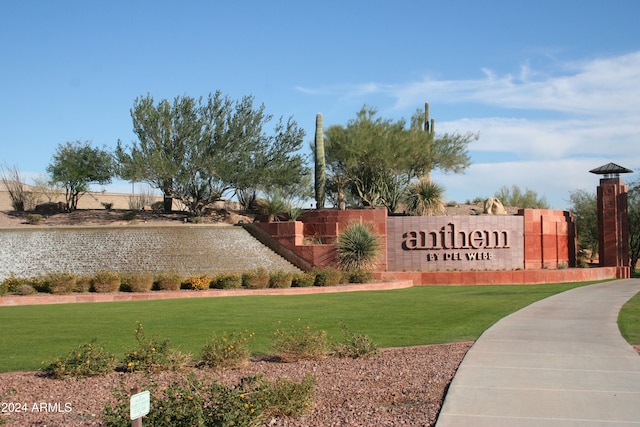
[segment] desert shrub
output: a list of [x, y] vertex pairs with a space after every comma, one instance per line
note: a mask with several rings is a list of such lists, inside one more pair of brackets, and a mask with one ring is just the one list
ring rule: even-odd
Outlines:
[[123, 219], [127, 221], [132, 221], [136, 219], [137, 217], [137, 213], [134, 211], [126, 211], [123, 215]]
[[198, 276], [191, 276], [187, 278], [186, 282], [188, 289], [197, 290], [204, 290], [209, 289], [211, 284], [211, 280], [210, 276], [206, 275], [202, 275]]
[[182, 282], [182, 278], [180, 276], [177, 272], [165, 272], [157, 275], [155, 279], [155, 284], [159, 290], [163, 290], [172, 291], [179, 290]]
[[95, 339], [90, 342], [73, 349], [67, 356], [58, 358], [44, 369], [56, 379], [69, 378], [82, 378], [108, 374], [114, 370], [116, 365], [116, 358], [114, 354], [109, 353], [101, 346], [96, 346]]
[[292, 287], [309, 287], [314, 285], [315, 281], [315, 273], [303, 272], [305, 273], [298, 273], [293, 275], [292, 282]]
[[314, 286], [336, 286], [341, 283], [343, 277], [342, 273], [339, 269], [332, 267], [325, 267], [314, 270], [315, 278]]
[[250, 351], [248, 347], [248, 343], [254, 334], [244, 330], [244, 332], [232, 332], [228, 334], [224, 332], [219, 336], [214, 333], [210, 341], [203, 347], [202, 354], [203, 363], [207, 366], [213, 368], [237, 368], [247, 365], [250, 355]]
[[105, 210], [111, 210], [113, 207], [113, 203], [111, 202], [101, 202], [100, 204], [102, 205]]
[[242, 287], [242, 275], [235, 273], [224, 273], [217, 276], [212, 282], [212, 287], [219, 289], [236, 289]]
[[[188, 426], [209, 426], [205, 412], [205, 404], [203, 400], [203, 384], [192, 375], [191, 375], [180, 381], [174, 381], [163, 387], [154, 382], [143, 384], [141, 388], [150, 391], [150, 405], [152, 409], [148, 415], [144, 417], [144, 425], [159, 427]], [[131, 425], [129, 402], [129, 391], [123, 381], [119, 387], [112, 390], [114, 404], [108, 403], [104, 406], [103, 419], [106, 427], [121, 427]]]
[[41, 223], [42, 221], [42, 216], [39, 214], [35, 214], [31, 213], [33, 214], [28, 214], [26, 218], [27, 223], [33, 225], [37, 225]]
[[378, 346], [373, 342], [369, 336], [361, 333], [350, 330], [344, 322], [342, 322], [341, 327], [343, 334], [343, 341], [333, 344], [334, 354], [339, 357], [350, 358], [356, 359], [355, 358], [367, 357], [375, 355], [378, 353]]
[[[148, 382], [140, 387], [151, 391], [151, 400], [150, 404], [153, 409], [144, 419], [144, 424], [157, 427], [191, 426], [214, 427], [253, 427], [265, 424], [268, 419], [277, 416], [297, 417], [312, 407], [315, 391], [316, 379], [308, 373], [300, 383], [285, 379], [268, 380], [261, 376], [244, 377], [237, 384], [229, 386], [214, 380], [198, 379], [193, 375], [172, 382], [162, 387], [156, 382]], [[120, 386], [112, 391], [113, 399], [104, 406], [103, 419], [106, 427], [118, 427], [130, 425], [129, 412], [129, 390], [123, 381]]]
[[154, 279], [152, 275], [147, 273], [133, 273], [126, 275], [123, 279], [123, 288], [131, 292], [147, 292], [151, 291], [153, 285]]
[[40, 279], [47, 291], [53, 294], [67, 294], [73, 292], [76, 286], [76, 278], [74, 274], [63, 272], [57, 273], [49, 273], [41, 277]]
[[82, 275], [84, 276], [80, 276], [76, 277], [74, 292], [81, 292], [79, 293], [89, 292], [91, 288], [92, 277], [88, 275]]
[[269, 277], [269, 288], [288, 288], [292, 286], [292, 273], [282, 270], [277, 270], [279, 271], [272, 272]]
[[356, 222], [348, 225], [346, 229], [339, 234], [336, 244], [338, 265], [344, 270], [348, 271], [356, 269], [369, 270], [374, 268], [380, 249], [380, 239], [373, 231], [371, 225], [363, 223]]
[[273, 348], [281, 360], [285, 362], [293, 362], [301, 360], [318, 360], [326, 357], [327, 343], [327, 338], [325, 330], [315, 331], [308, 325], [303, 325], [299, 318], [297, 323], [293, 324], [287, 329], [277, 329], [272, 336], [271, 343]]
[[139, 371], [143, 371], [151, 373], [165, 371], [177, 371], [183, 369], [191, 359], [189, 354], [186, 354], [173, 347], [168, 339], [160, 341], [154, 338], [148, 339], [145, 337], [142, 324], [138, 322], [137, 327], [134, 331], [137, 344], [137, 348], [125, 354], [125, 369], [130, 372]]
[[279, 416], [292, 417], [300, 416], [312, 408], [315, 392], [315, 388], [317, 381], [315, 377], [308, 372], [301, 382], [297, 383], [286, 378], [278, 378], [271, 382], [267, 382], [263, 387], [263, 392], [264, 406], [263, 413], [268, 417], [275, 417]]
[[119, 291], [121, 283], [120, 275], [115, 272], [103, 270], [96, 273], [93, 277], [91, 283], [91, 290], [98, 293], [108, 293], [115, 292]]
[[361, 269], [355, 269], [346, 273], [348, 277], [348, 281], [351, 283], [368, 283], [373, 281], [374, 276], [373, 272]]
[[16, 292], [17, 288], [22, 285], [26, 284], [30, 284], [27, 279], [17, 277], [12, 274], [7, 278], [5, 278], [2, 282], [0, 286], [0, 295], [3, 295], [7, 293], [12, 293]]
[[269, 273], [263, 268], [259, 268], [254, 271], [243, 273], [242, 278], [242, 282], [243, 286], [249, 289], [259, 289], [268, 288], [269, 284]]
[[15, 293], [18, 295], [24, 296], [31, 295], [37, 292], [32, 285], [28, 284], [22, 284], [17, 287]]

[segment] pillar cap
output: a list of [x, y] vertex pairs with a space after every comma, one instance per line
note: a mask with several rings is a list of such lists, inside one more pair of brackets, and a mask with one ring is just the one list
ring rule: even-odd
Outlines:
[[622, 173], [632, 173], [633, 171], [627, 168], [621, 166], [614, 163], [609, 163], [593, 169], [589, 171], [591, 173], [601, 175], [617, 176]]

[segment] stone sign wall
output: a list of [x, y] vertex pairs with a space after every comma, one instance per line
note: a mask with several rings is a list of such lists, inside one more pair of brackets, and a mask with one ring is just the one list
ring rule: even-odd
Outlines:
[[524, 268], [524, 220], [523, 216], [491, 215], [476, 216], [399, 217], [389, 217], [387, 221], [387, 258], [389, 271], [439, 271], [462, 270], [499, 270]]

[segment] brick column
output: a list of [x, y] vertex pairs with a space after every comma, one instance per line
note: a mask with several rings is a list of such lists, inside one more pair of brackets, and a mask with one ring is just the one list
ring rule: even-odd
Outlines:
[[630, 272], [628, 252], [629, 239], [628, 232], [627, 198], [628, 186], [624, 184], [623, 180], [617, 177], [613, 178], [608, 177], [600, 180], [600, 184], [597, 189], [598, 225], [599, 241], [599, 262], [602, 267], [616, 267], [618, 278], [630, 278]]

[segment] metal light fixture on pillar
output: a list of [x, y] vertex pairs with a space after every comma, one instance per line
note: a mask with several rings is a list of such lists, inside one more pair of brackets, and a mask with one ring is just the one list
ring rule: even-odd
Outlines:
[[597, 189], [599, 266], [604, 267], [616, 267], [616, 277], [621, 278], [630, 278], [629, 253], [629, 233], [627, 203], [627, 197], [628, 187], [620, 177], [620, 174], [629, 173], [634, 171], [613, 163], [603, 165], [588, 172], [603, 176]]

